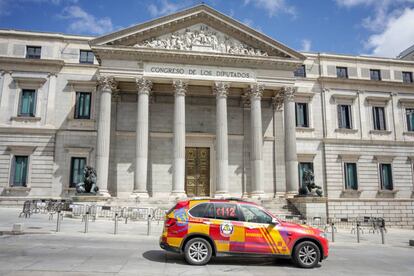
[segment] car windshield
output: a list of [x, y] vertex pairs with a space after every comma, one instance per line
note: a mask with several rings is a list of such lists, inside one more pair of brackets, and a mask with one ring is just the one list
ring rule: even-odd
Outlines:
[[249, 222], [260, 223], [264, 223], [268, 224], [272, 223], [272, 217], [265, 212], [259, 208], [254, 206], [248, 205], [240, 205], [240, 208], [244, 218], [244, 221]]

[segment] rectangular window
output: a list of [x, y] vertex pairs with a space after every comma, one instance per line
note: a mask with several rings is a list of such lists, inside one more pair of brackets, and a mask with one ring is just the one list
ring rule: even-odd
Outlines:
[[80, 63], [84, 63], [93, 64], [94, 62], [94, 53], [92, 51], [86, 50], [80, 50]]
[[311, 171], [313, 174], [314, 170], [313, 167], [313, 163], [311, 162], [301, 162], [298, 164], [299, 170], [299, 185], [300, 187], [304, 187], [306, 185], [305, 180], [305, 172], [307, 171]]
[[75, 115], [75, 119], [90, 119], [91, 103], [91, 93], [85, 92], [77, 92], [76, 95]]
[[385, 112], [385, 108], [383, 107], [373, 107], [373, 117], [374, 129], [377, 130], [386, 130]]
[[348, 72], [347, 67], [336, 67], [337, 75], [338, 78], [342, 78], [347, 79], [348, 77]]
[[11, 180], [11, 186], [16, 187], [26, 187], [27, 183], [28, 160], [28, 156], [14, 156], [12, 163], [12, 168], [11, 173], [12, 171]]
[[83, 182], [83, 178], [84, 174], [83, 171], [86, 165], [86, 158], [82, 157], [72, 157], [71, 160], [71, 168], [70, 183], [70, 187], [76, 187], [76, 184]]
[[308, 104], [306, 103], [297, 103], [295, 104], [296, 122], [296, 126], [299, 127], [309, 127], [308, 112]]
[[305, 78], [306, 76], [306, 67], [307, 66], [303, 65], [301, 66], [294, 71], [294, 76], [296, 77], [300, 77]]
[[344, 163], [344, 169], [345, 185], [345, 189], [348, 190], [358, 190], [358, 184], [357, 171], [357, 167], [356, 163]]
[[380, 81], [381, 79], [381, 74], [380, 70], [374, 69], [370, 69], [370, 79], [373, 80]]
[[344, 105], [340, 104], [339, 106], [338, 104], [338, 126], [339, 128], [348, 129], [352, 129], [352, 120], [351, 109], [351, 105]]
[[40, 59], [41, 57], [41, 47], [39, 46], [27, 46], [26, 49], [26, 58], [31, 59]]
[[18, 115], [22, 117], [35, 117], [36, 97], [36, 91], [31, 89], [23, 89], [21, 93], [20, 104], [19, 109], [19, 113]]
[[391, 165], [392, 164], [379, 164], [380, 176], [381, 191], [382, 190], [393, 190], [392, 168]]
[[406, 111], [406, 117], [407, 127], [407, 131], [414, 131], [414, 108], [407, 108]]
[[402, 72], [403, 82], [406, 83], [413, 83], [413, 73], [411, 72]]

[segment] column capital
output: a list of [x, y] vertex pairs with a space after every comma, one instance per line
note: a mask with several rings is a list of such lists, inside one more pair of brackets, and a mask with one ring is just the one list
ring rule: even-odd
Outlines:
[[99, 87], [103, 90], [108, 90], [112, 91], [116, 90], [118, 82], [117, 84], [117, 82], [113, 76], [99, 76], [97, 80], [98, 82]]
[[52, 77], [56, 77], [59, 75], [57, 73], [53, 72], [49, 72], [47, 76], [48, 78]]
[[183, 80], [174, 80], [173, 82], [173, 86], [175, 90], [175, 95], [185, 96], [186, 92], [187, 92], [188, 82]]
[[152, 81], [149, 80], [142, 77], [138, 78], [136, 78], [136, 82], [138, 90], [138, 94], [145, 94], [149, 95], [151, 91], [152, 87]]
[[258, 98], [260, 99], [262, 97], [264, 89], [264, 85], [259, 83], [249, 84], [248, 94], [250, 97], [251, 98]]
[[213, 94], [217, 96], [215, 97], [227, 97], [228, 93], [229, 93], [230, 83], [224, 82], [215, 82], [213, 88]]
[[290, 101], [294, 101], [294, 96], [296, 92], [297, 89], [295, 87], [291, 86], [284, 86], [282, 89], [284, 97], [285, 100]]
[[13, 72], [9, 70], [0, 70], [0, 76], [4, 76], [6, 74], [10, 74], [10, 76]]
[[277, 92], [276, 92], [274, 96], [273, 98], [272, 96], [272, 103], [273, 107], [277, 110], [281, 110], [282, 107], [284, 102], [284, 92], [285, 91], [281, 90]]

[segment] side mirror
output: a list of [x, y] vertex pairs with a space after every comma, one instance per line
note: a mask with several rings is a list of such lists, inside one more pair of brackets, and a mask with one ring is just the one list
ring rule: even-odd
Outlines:
[[279, 223], [277, 219], [276, 218], [272, 218], [271, 224], [276, 225]]

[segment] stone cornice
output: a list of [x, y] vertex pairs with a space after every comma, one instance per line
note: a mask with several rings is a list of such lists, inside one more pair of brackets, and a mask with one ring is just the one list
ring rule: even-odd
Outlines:
[[[63, 60], [45, 59], [28, 59], [24, 58], [6, 57], [0, 57], [0, 67], [4, 70], [24, 70], [29, 71], [46, 72], [44, 71], [55, 73], [59, 71], [65, 64]], [[26, 70], [22, 68], [27, 67]]]
[[353, 79], [348, 79], [333, 77], [320, 77], [318, 80], [323, 83], [333, 83], [337, 84], [354, 85], [359, 86], [357, 85], [378, 86], [388, 87], [403, 88], [408, 88], [413, 89], [414, 87], [414, 83], [408, 83], [389, 81], [375, 81], [371, 80]]

